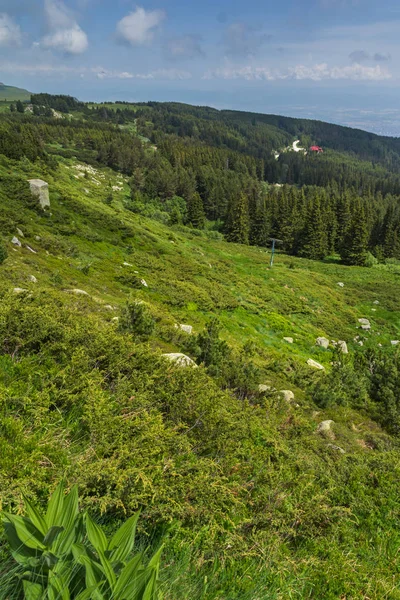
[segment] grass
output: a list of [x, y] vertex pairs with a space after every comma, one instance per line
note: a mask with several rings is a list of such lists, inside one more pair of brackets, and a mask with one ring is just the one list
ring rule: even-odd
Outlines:
[[0, 84], [0, 102], [14, 102], [18, 100], [25, 102], [30, 100], [31, 94], [30, 92], [24, 89], [11, 86], [3, 85], [5, 84]]
[[[365, 412], [345, 407], [316, 408], [310, 397], [308, 385], [321, 376], [305, 363], [311, 357], [331, 370], [332, 352], [315, 346], [316, 336], [346, 340], [351, 356], [360, 348], [354, 338], [360, 335], [366, 347], [380, 344], [389, 352], [394, 352], [390, 342], [400, 338], [399, 268], [396, 264], [372, 268], [344, 267], [335, 261], [313, 262], [277, 254], [274, 268], [269, 268], [269, 251], [211, 240], [209, 234], [180, 226], [168, 227], [125, 210], [129, 189], [127, 179], [110, 170], [100, 168], [86, 176], [74, 159], [59, 158], [59, 167], [53, 172], [44, 165], [0, 160], [1, 229], [9, 257], [0, 267], [1, 323], [9, 322], [9, 331], [19, 330], [20, 341], [1, 356], [0, 496], [3, 508], [19, 510], [22, 491], [43, 501], [60, 476], [79, 484], [85, 505], [113, 522], [142, 505], [149, 528], [140, 533], [145, 537], [169, 523], [172, 528], [164, 556], [163, 583], [165, 599], [224, 600], [348, 599], [395, 600], [400, 597], [397, 557], [399, 542], [398, 468], [400, 455], [397, 439], [386, 434]], [[254, 359], [262, 375], [259, 382], [294, 391], [299, 408], [289, 407], [274, 397], [248, 405], [219, 388], [203, 369], [185, 373], [163, 364], [160, 353], [186, 351], [186, 339], [175, 332], [174, 323], [192, 324], [198, 334], [213, 315], [221, 319], [223, 339], [238, 350], [251, 341]], [[112, 318], [120, 315], [130, 295], [148, 305], [156, 320], [156, 333], [148, 341], [121, 334]], [[12, 173], [26, 179], [38, 177], [49, 182], [51, 205], [48, 215], [31, 208], [23, 197], [9, 192], [6, 182]], [[336, 453], [316, 431], [319, 421], [334, 419], [335, 443], [346, 451], [344, 455]], [[358, 318], [371, 319], [371, 333], [360, 330]], [[20, 237], [22, 248], [11, 245], [12, 236]], [[82, 289], [90, 296], [78, 296], [67, 290]], [[13, 287], [29, 290], [23, 295], [12, 294]], [[137, 277], [149, 286], [131, 287]], [[293, 345], [282, 340], [286, 336], [294, 337]], [[114, 185], [112, 203], [105, 202]], [[36, 336], [44, 330], [40, 343]]]

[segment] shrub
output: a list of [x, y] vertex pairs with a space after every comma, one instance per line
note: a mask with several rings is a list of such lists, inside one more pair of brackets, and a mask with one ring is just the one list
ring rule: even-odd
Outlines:
[[150, 336], [154, 330], [155, 324], [155, 320], [145, 303], [135, 300], [128, 302], [123, 310], [120, 320], [120, 328], [123, 330], [135, 333], [141, 336]]
[[0, 264], [1, 264], [7, 259], [8, 255], [7, 251], [4, 245], [0, 243]]
[[378, 260], [372, 253], [368, 252], [366, 256], [365, 263], [364, 263], [366, 267], [373, 267], [377, 265], [378, 264]]

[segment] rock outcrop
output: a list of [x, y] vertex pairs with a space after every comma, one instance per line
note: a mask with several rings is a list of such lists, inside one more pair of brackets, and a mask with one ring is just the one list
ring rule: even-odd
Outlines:
[[40, 179], [32, 179], [28, 181], [30, 187], [32, 195], [38, 198], [41, 208], [44, 209], [51, 206], [50, 205], [49, 192], [48, 183]]
[[315, 361], [312, 359], [308, 359], [307, 362], [308, 365], [316, 369], [321, 370], [325, 370], [325, 367], [319, 363]]
[[198, 366], [191, 358], [184, 354], [180, 353], [166, 353], [168, 354], [163, 354], [162, 356], [182, 367], [196, 367]]

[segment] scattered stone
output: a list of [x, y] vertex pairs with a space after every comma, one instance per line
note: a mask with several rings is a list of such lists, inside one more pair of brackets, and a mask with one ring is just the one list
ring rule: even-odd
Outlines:
[[29, 280], [33, 283], [37, 283], [37, 279], [34, 275], [30, 275], [29, 278]]
[[28, 290], [23, 288], [16, 287], [13, 289], [13, 293], [18, 294], [20, 294], [28, 292]]
[[140, 274], [138, 273], [140, 272], [135, 270], [134, 273], [136, 274]]
[[323, 337], [318, 337], [316, 341], [316, 345], [322, 347], [326, 349], [329, 347], [329, 341], [327, 338]]
[[375, 300], [373, 303], [376, 305], [380, 304], [379, 300]]
[[333, 450], [340, 452], [341, 454], [345, 454], [345, 450], [344, 450], [340, 447], [336, 445], [332, 444], [328, 444], [327, 447], [332, 449]]
[[108, 310], [112, 311], [115, 309], [110, 305], [108, 304], [103, 307]]
[[308, 359], [307, 362], [308, 365], [319, 370], [325, 370], [325, 367], [319, 363], [315, 361], [312, 359]]
[[293, 344], [294, 341], [292, 337], [285, 337], [282, 339], [288, 343]]
[[22, 245], [20, 241], [17, 237], [14, 236], [11, 241], [12, 243], [13, 244], [19, 247], [23, 246]]
[[358, 321], [361, 325], [361, 328], [364, 330], [369, 330], [371, 329], [371, 325], [369, 320], [365, 318], [359, 318]]
[[127, 262], [123, 262], [123, 266], [125, 266], [132, 267], [133, 265]]
[[338, 284], [337, 285], [342, 288], [343, 288], [345, 284], [342, 282], [338, 282]]
[[362, 346], [364, 345], [363, 342], [363, 341], [360, 340], [358, 343], [361, 347]]
[[295, 398], [294, 393], [290, 390], [280, 390], [280, 392], [279, 392], [283, 397], [283, 398], [286, 402], [291, 403], [294, 399]]
[[39, 235], [35, 235], [34, 238], [36, 241], [41, 241], [41, 237]]
[[118, 322], [119, 321], [119, 317], [115, 316], [117, 317], [112, 318], [111, 321], [114, 322]]
[[347, 344], [345, 341], [341, 340], [340, 339], [337, 343], [337, 348], [344, 354], [348, 354], [348, 349]]
[[191, 325], [179, 324], [179, 328], [183, 331], [190, 335], [191, 333], [192, 335], [193, 327]]
[[141, 279], [141, 283], [144, 287], [148, 287], [148, 286], [147, 282], [143, 279]]
[[258, 389], [259, 392], [262, 393], [270, 391], [274, 390], [273, 389], [270, 385], [263, 384], [259, 384]]
[[30, 185], [30, 188], [32, 195], [38, 198], [40, 206], [43, 209], [50, 206], [49, 193], [48, 183], [40, 179], [32, 179], [27, 181]]
[[79, 289], [73, 289], [69, 290], [65, 290], [66, 292], [76, 294], [76, 295], [80, 295], [89, 296], [89, 295], [86, 291]]
[[191, 358], [184, 354], [180, 353], [166, 353], [168, 354], [163, 354], [162, 356], [182, 367], [197, 367], [198, 366]]
[[331, 431], [331, 427], [334, 423], [334, 421], [332, 420], [325, 420], [318, 424], [317, 431], [319, 433], [325, 433]]
[[378, 310], [374, 308], [371, 309], [372, 312], [376, 312]]
[[25, 237], [23, 233], [20, 228], [17, 227], [16, 229], [17, 233], [20, 237]]
[[26, 245], [26, 248], [31, 252], [35, 254], [37, 254], [37, 251], [36, 251], [28, 245]]
[[383, 347], [381, 343], [378, 343], [378, 347]]
[[391, 343], [394, 347], [395, 346], [399, 344], [400, 342], [400, 340], [392, 340]]

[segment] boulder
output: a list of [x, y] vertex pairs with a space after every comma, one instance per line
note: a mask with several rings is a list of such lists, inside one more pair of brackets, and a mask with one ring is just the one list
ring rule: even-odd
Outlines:
[[318, 337], [316, 341], [316, 345], [327, 349], [329, 346], [329, 341], [327, 338], [323, 337]]
[[78, 295], [80, 295], [89, 296], [89, 295], [86, 291], [79, 289], [72, 289], [68, 290], [65, 290], [66, 292], [71, 293]]
[[19, 247], [23, 246], [22, 245], [20, 241], [17, 237], [14, 236], [11, 241], [12, 243], [13, 244]]
[[315, 361], [312, 359], [308, 359], [307, 362], [308, 365], [316, 369], [321, 370], [325, 370], [325, 367], [319, 363]]
[[20, 228], [17, 227], [16, 229], [17, 233], [20, 237], [24, 237], [24, 235]]
[[292, 337], [285, 337], [282, 339], [288, 343], [293, 344], [294, 341]]
[[29, 278], [29, 280], [33, 283], [37, 283], [37, 279], [34, 275], [30, 275]]
[[17, 287], [13, 288], [13, 293], [18, 294], [20, 294], [28, 292], [28, 290], [23, 288], [22, 288]]
[[342, 282], [338, 282], [338, 284], [337, 285], [342, 288], [343, 288], [345, 284]]
[[344, 354], [348, 354], [348, 349], [347, 344], [345, 341], [341, 340], [340, 339], [337, 343], [337, 348]]
[[399, 344], [400, 342], [400, 340], [392, 340], [391, 343], [391, 345], [395, 346]]
[[197, 367], [198, 366], [191, 358], [184, 354], [180, 353], [166, 353], [168, 354], [163, 354], [162, 356], [173, 362], [175, 362], [178, 366], [183, 367]]
[[32, 195], [38, 198], [40, 206], [43, 209], [50, 206], [49, 194], [48, 183], [40, 179], [32, 179], [28, 181]]
[[330, 431], [331, 431], [331, 427], [334, 423], [334, 421], [332, 420], [325, 420], [318, 424], [317, 431], [319, 433], [326, 433]]
[[34, 238], [36, 241], [41, 241], [41, 237], [39, 235], [35, 235]]
[[132, 267], [133, 265], [127, 262], [123, 262], [123, 266], [125, 266]]
[[193, 327], [191, 325], [179, 324], [179, 329], [190, 335], [191, 333], [192, 335]]
[[344, 450], [340, 447], [336, 445], [332, 444], [328, 444], [327, 447], [335, 451], [337, 451], [342, 454], [345, 454], [345, 450]]
[[380, 304], [379, 300], [375, 300], [373, 303], [376, 305], [379, 305]]
[[148, 287], [148, 286], [147, 282], [143, 279], [141, 279], [141, 283], [144, 287]]
[[37, 251], [32, 248], [28, 245], [26, 245], [26, 248], [31, 252], [35, 254], [37, 254]]
[[361, 325], [361, 328], [364, 330], [369, 330], [371, 329], [371, 325], [369, 320], [365, 318], [359, 318], [358, 321]]
[[294, 393], [290, 390], [280, 390], [279, 394], [281, 394], [283, 398], [286, 402], [291, 403], [294, 399], [295, 398]]
[[271, 391], [274, 389], [269, 385], [263, 384], [259, 384], [258, 389], [259, 392], [261, 393]]
[[358, 343], [360, 346], [363, 346], [363, 341], [360, 340]]

